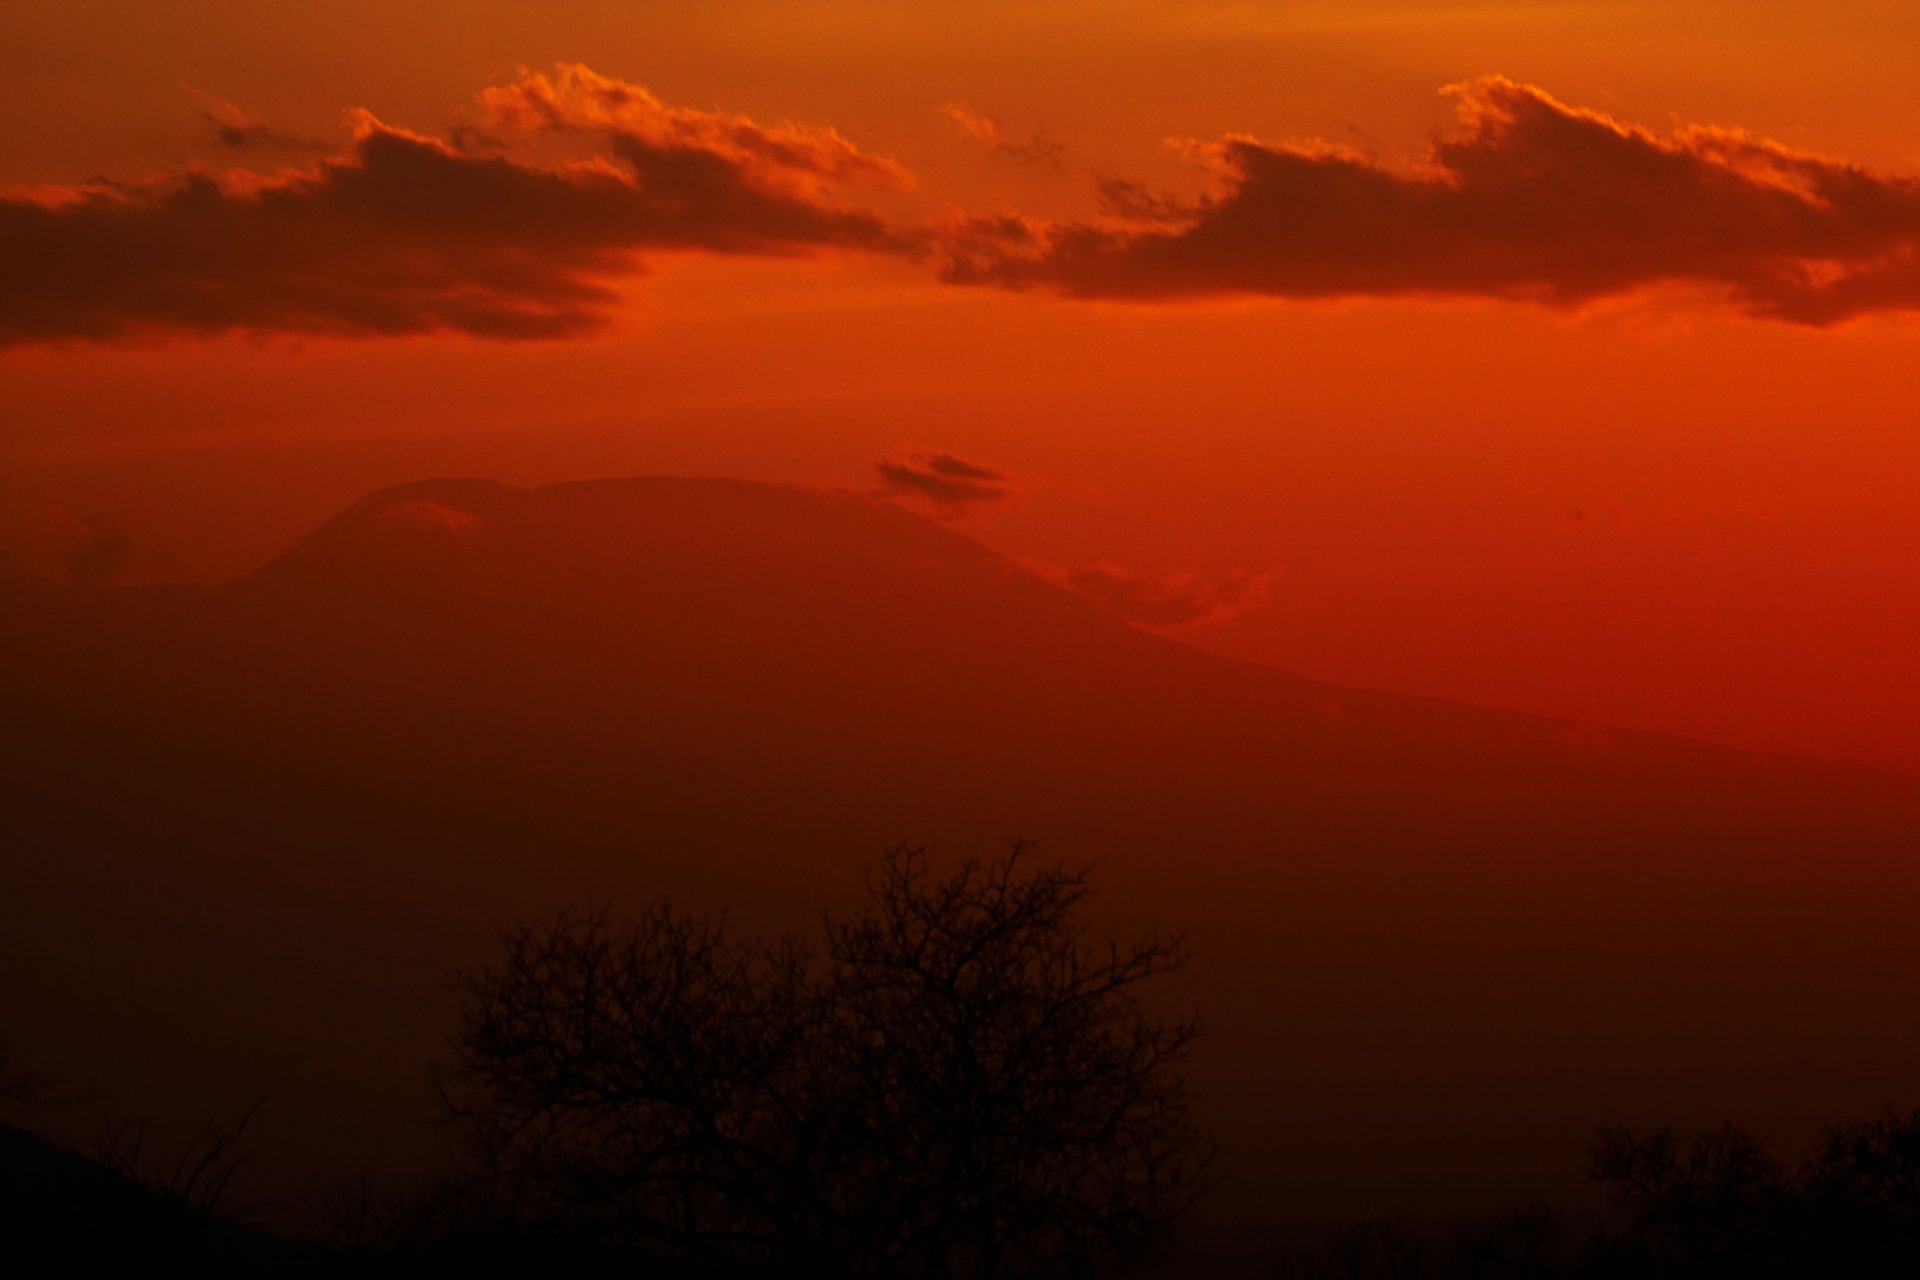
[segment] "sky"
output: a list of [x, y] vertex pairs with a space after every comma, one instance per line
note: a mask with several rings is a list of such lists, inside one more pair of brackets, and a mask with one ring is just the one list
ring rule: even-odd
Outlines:
[[1920, 353], [1920, 11], [1900, 3], [1167, 3], [560, 0], [535, 4], [14, 0], [0, 12], [0, 539], [10, 565], [86, 583], [221, 580], [259, 565], [375, 487], [449, 474], [527, 483], [647, 473], [721, 475], [852, 488], [911, 504], [1111, 610], [1203, 648], [1341, 682], [1920, 771], [1920, 450], [1910, 374]]

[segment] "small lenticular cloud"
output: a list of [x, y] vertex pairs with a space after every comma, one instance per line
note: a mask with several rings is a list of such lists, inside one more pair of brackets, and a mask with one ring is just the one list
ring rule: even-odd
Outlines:
[[1014, 495], [1015, 488], [1011, 477], [1004, 473], [944, 452], [918, 452], [901, 459], [883, 459], [875, 464], [882, 482], [880, 496], [915, 497], [929, 501], [946, 511], [954, 513], [1007, 500]]

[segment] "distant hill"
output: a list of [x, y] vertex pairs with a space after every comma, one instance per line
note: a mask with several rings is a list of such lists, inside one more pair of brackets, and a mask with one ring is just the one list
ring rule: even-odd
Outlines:
[[286, 1193], [350, 1174], [401, 1175], [431, 1158], [422, 1070], [452, 1027], [442, 972], [484, 958], [495, 926], [586, 899], [730, 904], [745, 927], [802, 925], [806, 908], [845, 899], [880, 845], [910, 839], [965, 853], [1023, 835], [1060, 858], [1097, 863], [1104, 923], [1187, 931], [1198, 957], [1183, 991], [1214, 1027], [1193, 1073], [1228, 1147], [1218, 1213], [1313, 1216], [1387, 1205], [1463, 1212], [1580, 1190], [1580, 1153], [1598, 1121], [1742, 1119], [1792, 1140], [1827, 1118], [1920, 1101], [1919, 779], [1317, 683], [1138, 632], [946, 528], [852, 495], [724, 481], [649, 478], [520, 489], [478, 480], [431, 481], [370, 494], [261, 571], [221, 586], [82, 590], [11, 584], [0, 615], [0, 1014], [42, 1065], [131, 1109], [199, 1121], [269, 1091], [255, 1150], [262, 1185]]

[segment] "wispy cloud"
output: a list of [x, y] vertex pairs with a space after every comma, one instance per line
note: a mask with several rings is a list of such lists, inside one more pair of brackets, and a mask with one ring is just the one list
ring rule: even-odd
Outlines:
[[1014, 162], [1058, 170], [1063, 166], [1065, 147], [1044, 128], [1036, 126], [1023, 137], [1014, 137], [1003, 121], [960, 102], [949, 102], [940, 108], [941, 114], [958, 133], [992, 154]]
[[1080, 595], [1107, 611], [1137, 625], [1170, 630], [1223, 622], [1264, 601], [1278, 575], [1272, 571], [1236, 571], [1208, 574], [1181, 571], [1168, 574], [1149, 574], [1109, 561], [1071, 568], [1030, 561], [1027, 566], [1039, 575]]

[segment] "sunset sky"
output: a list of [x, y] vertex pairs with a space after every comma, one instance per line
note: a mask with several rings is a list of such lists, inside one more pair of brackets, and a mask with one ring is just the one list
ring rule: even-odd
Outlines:
[[1920, 361], [1920, 7], [1892, 2], [1501, 3], [710, 0], [11, 2], [0, 8], [0, 535], [9, 565], [90, 582], [209, 581], [248, 571], [372, 488], [437, 475], [525, 483], [634, 474], [722, 475], [869, 490], [912, 504], [1049, 578], [1197, 646], [1335, 681], [1920, 770], [1920, 430], [1913, 395]]

